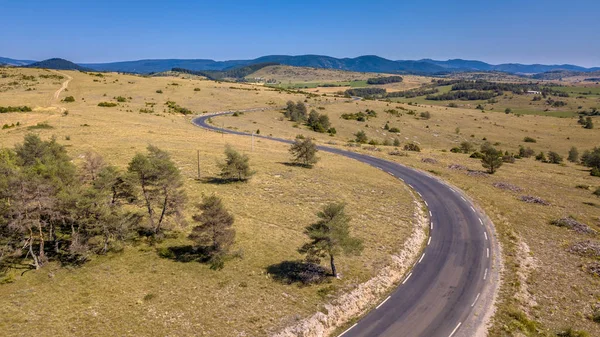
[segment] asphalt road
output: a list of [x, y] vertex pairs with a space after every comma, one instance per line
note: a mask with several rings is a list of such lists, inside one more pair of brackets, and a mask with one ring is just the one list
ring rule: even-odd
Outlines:
[[[485, 287], [490, 287], [489, 274], [492, 264], [492, 256], [495, 252], [485, 225], [485, 219], [468, 199], [450, 186], [427, 174], [400, 164], [358, 153], [319, 145], [319, 150], [347, 157], [380, 169], [402, 180], [421, 196], [429, 210], [430, 222], [430, 236], [423, 254], [404, 280], [378, 307], [367, 314], [341, 335], [345, 337], [369, 336], [396, 337], [402, 336], [447, 337], [467, 334], [464, 322], [472, 316], [473, 309]], [[210, 116], [204, 115], [194, 119], [193, 124], [206, 129], [249, 137], [247, 133], [219, 128], [207, 123], [207, 118], [231, 112], [221, 112]], [[291, 144], [292, 140], [255, 135], [257, 137]]]

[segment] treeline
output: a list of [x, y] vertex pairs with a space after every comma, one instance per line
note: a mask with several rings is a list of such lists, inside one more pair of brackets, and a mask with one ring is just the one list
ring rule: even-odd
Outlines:
[[345, 95], [350, 96], [354, 96], [368, 98], [372, 99], [379, 98], [384, 98], [386, 95], [386, 90], [383, 88], [353, 88], [345, 91]]
[[387, 76], [389, 77], [385, 77], [371, 78], [367, 79], [367, 84], [376, 85], [386, 84], [391, 83], [398, 83], [403, 81], [403, 78], [400, 76]]
[[20, 112], [31, 112], [32, 110], [30, 107], [26, 106], [10, 106], [4, 107], [0, 106], [0, 113]]
[[430, 95], [426, 96], [426, 100], [435, 100], [439, 101], [446, 100], [486, 100], [490, 99], [499, 95], [499, 92], [481, 91], [452, 91], [437, 95]]
[[[184, 224], [183, 211], [187, 200], [180, 171], [167, 152], [150, 145], [145, 153], [137, 153], [129, 163], [126, 171], [107, 164], [100, 155], [90, 152], [82, 156], [82, 164], [76, 167], [63, 145], [58, 144], [55, 138], [44, 142], [36, 135], [28, 134], [23, 142], [12, 149], [0, 148], [0, 274], [10, 269], [39, 269], [52, 260], [65, 265], [78, 265], [84, 263], [94, 254], [105, 254], [110, 251], [121, 251], [125, 242], [142, 238], [153, 242], [162, 238], [167, 230], [178, 224]], [[253, 173], [249, 167], [247, 157], [228, 147], [225, 152], [225, 161], [221, 166], [221, 179], [225, 181], [246, 181]], [[206, 253], [207, 261], [219, 262], [223, 252], [215, 252], [209, 246], [200, 248]], [[206, 234], [203, 228], [194, 228], [194, 234]]]
[[430, 95], [435, 94], [439, 92], [439, 89], [435, 88], [418, 88], [416, 89], [412, 89], [404, 91], [393, 92], [387, 93], [386, 97], [391, 98], [397, 97], [412, 98], [420, 96]]
[[239, 80], [243, 80], [247, 76], [265, 67], [269, 66], [278, 65], [278, 63], [259, 63], [241, 67], [220, 71], [216, 70], [212, 70], [198, 71], [181, 68], [172, 68], [172, 71], [207, 77], [208, 79], [218, 81], [216, 80], [221, 80], [231, 78]]

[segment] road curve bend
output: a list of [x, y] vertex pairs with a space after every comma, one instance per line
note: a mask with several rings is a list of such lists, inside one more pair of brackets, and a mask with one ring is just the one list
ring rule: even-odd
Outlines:
[[[363, 154], [320, 145], [319, 150], [347, 157], [380, 169], [401, 180], [419, 194], [429, 209], [430, 225], [430, 235], [423, 253], [402, 282], [377, 308], [369, 312], [350, 328], [341, 334], [345, 337], [371, 336], [394, 337], [404, 336], [443, 337], [471, 336], [485, 334], [485, 329], [480, 329], [489, 313], [498, 284], [499, 249], [491, 223], [487, 217], [457, 189], [424, 172], [393, 162]], [[228, 114], [232, 112], [219, 112], [197, 117], [191, 121], [195, 125], [209, 130], [244, 136], [251, 134], [216, 127], [206, 122], [211, 117]], [[261, 138], [291, 144], [292, 140], [258, 135], [253, 136]]]

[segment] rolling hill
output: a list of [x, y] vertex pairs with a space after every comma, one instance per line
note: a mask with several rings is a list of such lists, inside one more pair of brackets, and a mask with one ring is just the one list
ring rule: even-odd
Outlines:
[[86, 71], [90, 71], [93, 69], [86, 68], [64, 59], [58, 58], [54, 58], [34, 63], [24, 66], [30, 68], [42, 68], [60, 70], [73, 70]]

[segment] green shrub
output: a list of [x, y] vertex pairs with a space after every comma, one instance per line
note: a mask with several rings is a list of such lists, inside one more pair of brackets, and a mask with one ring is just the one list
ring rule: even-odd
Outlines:
[[75, 102], [75, 98], [72, 96], [68, 96], [64, 98], [63, 101], [64, 102], [69, 103], [71, 102]]
[[117, 103], [109, 102], [102, 102], [98, 103], [98, 106], [101, 107], [113, 107], [117, 106]]
[[405, 151], [410, 151], [419, 152], [421, 151], [420, 146], [414, 143], [407, 143], [409, 144], [405, 144], [404, 147], [403, 147]]
[[478, 159], [482, 159], [484, 157], [483, 154], [477, 151], [473, 153], [470, 156], [470, 158]]
[[163, 91], [159, 89], [160, 90], [156, 90], [156, 93], [161, 94], [163, 93]]
[[535, 143], [537, 142], [536, 139], [535, 139], [531, 137], [526, 136], [525, 138], [524, 136], [524, 142]]
[[391, 127], [389, 130], [390, 133], [400, 133], [400, 130], [396, 127]]
[[127, 101], [128, 100], [124, 97], [122, 96], [118, 96], [113, 98], [118, 102], [121, 102], [122, 103]]
[[55, 128], [47, 123], [49, 122], [40, 122], [33, 126], [30, 126], [26, 129], [30, 130], [45, 129], [51, 129]]
[[4, 107], [0, 106], [0, 113], [19, 112], [31, 112], [32, 110], [30, 107], [26, 106], [12, 106]]

